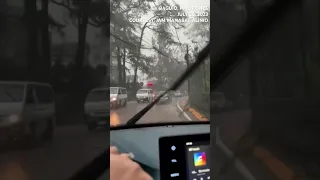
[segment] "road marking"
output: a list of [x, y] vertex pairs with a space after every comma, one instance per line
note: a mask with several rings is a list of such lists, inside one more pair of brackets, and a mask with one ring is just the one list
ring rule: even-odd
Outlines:
[[296, 176], [293, 170], [290, 168], [283, 162], [276, 157], [271, 154], [268, 150], [262, 147], [258, 146], [256, 147], [254, 147], [253, 152], [256, 157], [262, 160], [262, 161], [278, 178], [282, 180], [292, 180]]
[[[283, 162], [276, 157], [272, 155], [272, 153], [266, 149], [260, 146], [257, 146], [253, 148], [253, 155], [258, 158], [263, 162], [263, 164], [267, 166], [271, 172], [281, 180], [293, 180], [296, 175], [292, 169], [290, 168]], [[232, 158], [233, 157], [233, 153], [223, 142], [220, 137], [220, 132], [219, 134], [220, 127], [218, 127], [216, 133], [217, 133], [216, 138], [216, 142], [219, 148], [226, 154], [228, 158]], [[242, 173], [246, 178], [247, 179], [252, 179], [251, 175], [247, 173], [249, 172], [249, 171], [244, 164], [241, 161], [235, 164], [238, 171]]]
[[112, 112], [110, 115], [110, 126], [116, 126], [120, 124], [120, 119], [117, 113], [118, 112]]
[[[208, 119], [203, 116], [197, 111], [193, 108], [189, 107], [188, 110], [190, 112], [200, 121], [208, 121]], [[179, 99], [177, 105], [181, 112], [182, 111], [183, 111], [181, 107], [180, 108], [180, 103], [181, 99], [180, 101]], [[182, 100], [182, 102], [181, 105], [182, 103], [185, 107], [186, 103], [186, 100]], [[189, 118], [192, 119], [184, 112], [183, 112], [185, 115], [184, 115], [186, 118], [186, 114]]]
[[203, 116], [197, 111], [193, 108], [189, 108], [189, 110], [198, 120], [203, 121], [208, 121], [208, 119]]
[[185, 118], [189, 120], [189, 121], [193, 121], [192, 120], [183, 110], [180, 106], [180, 104], [179, 106], [180, 100], [178, 100], [177, 105], [178, 109], [181, 111]]

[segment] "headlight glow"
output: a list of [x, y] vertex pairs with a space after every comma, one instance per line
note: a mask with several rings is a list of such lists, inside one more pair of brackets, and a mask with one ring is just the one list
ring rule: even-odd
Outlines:
[[110, 101], [116, 101], [116, 98], [114, 97], [110, 99], [112, 100]]
[[11, 123], [15, 123], [19, 122], [20, 118], [18, 115], [11, 115], [7, 117], [6, 120]]

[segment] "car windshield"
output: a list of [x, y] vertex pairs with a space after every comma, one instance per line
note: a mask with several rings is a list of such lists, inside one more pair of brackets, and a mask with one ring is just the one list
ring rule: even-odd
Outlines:
[[110, 94], [118, 94], [118, 88], [112, 88], [111, 86], [110, 90]]
[[92, 102], [107, 101], [109, 100], [109, 94], [110, 94], [108, 90], [97, 90], [90, 92], [87, 98], [87, 102]]
[[17, 102], [21, 102], [24, 100], [25, 90], [25, 85], [21, 84], [11, 84], [7, 83], [3, 84], [0, 83], [0, 103], [6, 103]]
[[[115, 18], [110, 18], [111, 48], [111, 57], [110, 82], [112, 86], [123, 86], [127, 88], [127, 95], [126, 99], [129, 103], [125, 106], [111, 109], [111, 114], [118, 118], [116, 125], [125, 125], [131, 117], [132, 117], [149, 104], [155, 100], [157, 94], [162, 93], [170, 87], [184, 71], [194, 63], [199, 52], [209, 43], [210, 35], [210, 0], [190, 1], [192, 0], [168, 0], [142, 1], [138, 9], [134, 10], [129, 10], [125, 16], [121, 14], [123, 10], [130, 6], [130, 2], [111, 0], [111, 11]], [[194, 108], [194, 112], [209, 120], [209, 113], [210, 70], [209, 66], [211, 58], [207, 58], [200, 68], [198, 68], [194, 74], [179, 87], [181, 94], [176, 94], [172, 93], [172, 102], [169, 98], [167, 103], [157, 104], [142, 117], [137, 123], [145, 123], [182, 122], [190, 122], [185, 117], [180, 115], [179, 109], [190, 103]], [[146, 96], [139, 96], [139, 94], [149, 94]], [[188, 98], [191, 93], [193, 98]], [[165, 9], [165, 7], [173, 7], [169, 9]]]
[[[251, 23], [265, 8], [271, 6], [276, 0], [87, 0], [0, 0], [0, 81], [5, 83], [0, 83], [0, 179], [23, 179], [48, 180], [67, 179], [79, 168], [109, 147], [110, 135], [109, 124], [115, 126], [126, 125], [129, 119], [155, 100], [157, 90], [166, 90], [190, 67], [195, 64], [197, 56], [210, 41], [210, 53], [216, 58], [212, 60], [208, 57], [178, 89], [179, 93], [173, 88], [172, 98], [162, 98], [163, 103], [158, 103], [135, 123], [146, 124], [168, 122], [192, 122], [208, 121], [215, 127], [210, 130], [217, 134], [219, 144], [218, 159], [224, 162], [228, 156], [232, 157], [231, 149], [238, 152], [233, 155], [243, 155], [240, 161], [236, 161], [236, 168], [242, 170], [251, 179], [292, 179], [298, 177], [309, 179], [319, 179], [319, 156], [320, 148], [318, 139], [320, 124], [319, 120], [320, 96], [320, 31], [319, 0], [300, 1], [299, 5], [291, 9], [279, 8], [285, 14], [271, 25], [268, 19], [259, 19], [258, 23]], [[109, 87], [122, 87], [107, 107], [105, 103], [86, 103], [87, 98], [91, 101], [109, 100], [114, 91], [90, 93], [94, 88]], [[231, 46], [232, 51], [226, 51], [231, 43], [238, 40], [235, 35], [243, 31], [247, 24], [258, 24], [261, 29], [257, 28], [244, 36], [239, 46]], [[35, 85], [27, 86], [9, 83], [18, 82], [51, 84], [53, 92]], [[226, 179], [242, 179], [237, 169], [224, 172], [237, 175]], [[137, 95], [139, 89], [149, 89], [154, 92], [147, 95]], [[264, 30], [262, 36], [255, 42], [250, 38]], [[251, 170], [257, 178], [253, 178], [248, 175]], [[278, 13], [272, 13], [265, 17], [272, 18]], [[268, 171], [276, 171], [272, 175], [268, 176]], [[216, 57], [225, 51], [230, 53]], [[237, 146], [242, 142], [246, 142], [245, 146]], [[210, 75], [213, 80], [210, 84]]]

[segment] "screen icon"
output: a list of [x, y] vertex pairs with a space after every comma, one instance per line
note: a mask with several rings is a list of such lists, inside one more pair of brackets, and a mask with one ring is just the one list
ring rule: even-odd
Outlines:
[[194, 166], [201, 166], [206, 165], [206, 156], [205, 152], [196, 152], [198, 153], [194, 153]]
[[169, 176], [174, 177], [178, 177], [179, 175], [179, 173], [173, 173]]
[[171, 148], [172, 151], [175, 151], [176, 149], [177, 148], [173, 145]]
[[176, 159], [172, 159], [171, 161], [172, 163], [176, 163], [178, 161]]

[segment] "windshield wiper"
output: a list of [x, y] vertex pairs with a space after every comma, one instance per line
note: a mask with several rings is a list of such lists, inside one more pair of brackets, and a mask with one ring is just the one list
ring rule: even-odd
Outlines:
[[130, 119], [126, 124], [129, 125], [137, 124], [135, 123], [140, 120], [142, 116], [144, 116], [160, 99], [166, 94], [171, 91], [173, 91], [177, 89], [184, 81], [186, 79], [194, 72], [209, 55], [210, 53], [210, 44], [208, 44], [198, 55], [196, 61], [179, 77], [171, 87], [155, 99], [154, 101], [144, 108]]

